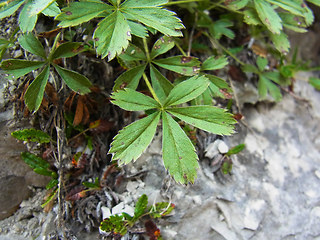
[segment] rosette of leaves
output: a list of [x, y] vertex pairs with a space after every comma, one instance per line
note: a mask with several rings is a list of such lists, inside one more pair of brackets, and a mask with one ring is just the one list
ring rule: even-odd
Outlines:
[[266, 58], [258, 57], [256, 63], [257, 67], [253, 65], [245, 64], [242, 68], [244, 72], [250, 72], [255, 74], [259, 76], [258, 85], [258, 91], [261, 98], [266, 98], [268, 91], [272, 97], [273, 97], [275, 101], [279, 101], [282, 99], [282, 95], [279, 86], [286, 86], [290, 84], [291, 83], [289, 79], [284, 79], [278, 71], [266, 71], [266, 66], [268, 65], [268, 61]]
[[162, 129], [163, 135], [162, 150], [164, 165], [177, 182], [185, 184], [195, 181], [198, 165], [198, 157], [191, 141], [174, 118], [177, 118], [195, 127], [215, 134], [224, 135], [230, 135], [233, 131], [234, 125], [236, 122], [230, 113], [228, 113], [223, 109], [212, 106], [203, 105], [197, 106], [178, 106], [194, 99], [206, 91], [211, 82], [204, 76], [194, 76], [178, 84], [168, 91], [163, 91], [163, 97], [158, 97], [154, 90], [156, 98], [152, 98], [129, 88], [117, 91], [112, 94], [112, 102], [122, 108], [128, 111], [143, 111], [148, 110], [153, 112], [148, 116], [131, 124], [120, 131], [113, 141], [109, 153], [113, 153], [113, 160], [118, 160], [119, 165], [123, 165], [135, 160], [140, 156], [150, 143], [154, 136], [160, 119], [162, 120]]
[[140, 48], [132, 44], [130, 44], [126, 51], [118, 57], [120, 63], [129, 69], [119, 76], [115, 82], [113, 90], [116, 91], [124, 87], [134, 89], [134, 90], [138, 87], [140, 79], [145, 76], [143, 75], [148, 67], [149, 69], [152, 86], [160, 100], [163, 101], [174, 86], [166, 77], [161, 74], [157, 67], [163, 68], [167, 70], [175, 72], [183, 76], [181, 79], [183, 81], [186, 77], [195, 75], [200, 73], [208, 78], [210, 82], [208, 88], [205, 92], [195, 99], [196, 104], [201, 103], [208, 105], [212, 104], [212, 97], [220, 97], [225, 98], [227, 93], [231, 93], [231, 90], [227, 83], [222, 79], [207, 73], [209, 71], [217, 70], [223, 68], [229, 63], [225, 56], [219, 57], [212, 56], [205, 60], [202, 64], [197, 58], [189, 56], [189, 57], [180, 55], [159, 59], [159, 56], [166, 53], [174, 47], [175, 43], [171, 37], [163, 36], [156, 41], [149, 52], [146, 45], [144, 51]]
[[98, 0], [81, 0], [78, 2], [73, 2], [67, 7], [62, 9], [62, 13], [58, 15], [55, 19], [60, 21], [59, 26], [64, 27], [75, 26], [88, 21], [94, 18], [103, 18], [98, 24], [93, 36], [97, 53], [104, 59], [107, 55], [110, 62], [113, 58], [127, 48], [132, 35], [142, 38], [148, 37], [148, 30], [153, 32], [158, 31], [169, 36], [183, 36], [180, 30], [184, 27], [179, 18], [176, 17], [174, 12], [161, 8], [168, 0], [128, 0], [124, 1], [118, 0], [108, 0], [108, 3]]
[[80, 94], [86, 94], [90, 92], [91, 82], [84, 76], [74, 71], [69, 70], [60, 66], [54, 62], [56, 59], [72, 57], [85, 50], [83, 44], [78, 42], [69, 42], [63, 43], [59, 46], [57, 48], [53, 47], [50, 53], [47, 55], [44, 48], [40, 42], [32, 33], [29, 33], [21, 36], [18, 40], [23, 49], [43, 59], [42, 61], [33, 61], [13, 59], [3, 60], [0, 66], [5, 72], [12, 75], [16, 78], [23, 76], [37, 69], [43, 68], [42, 70], [29, 86], [26, 91], [24, 97], [25, 102], [29, 110], [33, 111], [37, 111], [40, 107], [47, 82], [49, 78], [50, 66], [53, 66], [56, 71], [67, 85], [69, 87]]
[[8, 0], [3, 3], [1, 3], [0, 8], [0, 19], [6, 17], [10, 16], [18, 10], [23, 4], [23, 6], [19, 14], [19, 26], [22, 32], [29, 32], [33, 30], [36, 24], [38, 17], [40, 13], [50, 17], [55, 17], [61, 12], [55, 0]]

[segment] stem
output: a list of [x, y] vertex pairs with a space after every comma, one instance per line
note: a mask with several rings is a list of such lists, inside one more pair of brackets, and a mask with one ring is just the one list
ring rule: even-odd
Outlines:
[[152, 87], [152, 86], [145, 73], [143, 73], [143, 78], [149, 90], [156, 101], [161, 105], [161, 103], [154, 90]]
[[151, 62], [150, 55], [147, 43], [146, 38], [143, 38], [143, 43], [147, 58], [148, 63], [150, 63]]
[[180, 45], [175, 39], [174, 41], [176, 46], [180, 51], [183, 55], [183, 56], [187, 56], [187, 55]]

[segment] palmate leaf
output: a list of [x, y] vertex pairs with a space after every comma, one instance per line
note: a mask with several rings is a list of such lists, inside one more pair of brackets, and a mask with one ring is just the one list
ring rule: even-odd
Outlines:
[[147, 31], [154, 29], [168, 36], [182, 36], [180, 29], [184, 28], [184, 27], [179, 18], [175, 17], [175, 13], [162, 8], [161, 5], [165, 4], [168, 1], [158, 0], [154, 1], [144, 0], [128, 0], [123, 2], [119, 1], [109, 1], [112, 5], [98, 1], [93, 1], [75, 2], [71, 3], [69, 7], [63, 9], [63, 12], [56, 17], [56, 19], [62, 22], [58, 25], [62, 27], [74, 26], [90, 20], [96, 17], [107, 16], [99, 23], [94, 35], [95, 41], [95, 45], [97, 49], [97, 53], [103, 58], [107, 56], [109, 61], [128, 47], [129, 42], [131, 39], [131, 34], [144, 38], [148, 36]]
[[129, 40], [131, 40], [131, 33], [130, 28], [123, 14], [119, 11], [115, 11], [98, 24], [98, 26], [94, 34], [95, 44], [97, 52], [100, 55], [104, 58], [107, 56], [109, 61], [113, 59], [115, 56], [120, 54], [123, 50], [127, 48], [129, 44]]
[[223, 109], [211, 106], [190, 106], [188, 107], [178, 107], [167, 109], [167, 111], [185, 122], [194, 126], [198, 128], [215, 134], [222, 135], [232, 135], [234, 127], [232, 126], [237, 122], [232, 116], [232, 114], [228, 113]]
[[134, 161], [140, 156], [150, 143], [156, 131], [157, 125], [159, 121], [160, 117], [160, 112], [156, 112], [152, 114], [129, 125], [120, 131], [118, 135], [116, 135], [109, 151], [109, 153], [114, 153], [112, 160], [118, 160], [119, 165], [126, 164], [132, 161]]
[[184, 132], [176, 121], [167, 113], [163, 112], [162, 116], [163, 124], [163, 131], [162, 150], [164, 165], [169, 172], [174, 178], [177, 182], [185, 184], [189, 182], [193, 183], [195, 180], [199, 166], [197, 161], [198, 157], [195, 151], [195, 149], [191, 141]]
[[157, 108], [161, 107], [160, 106], [158, 102], [152, 98], [129, 88], [125, 88], [127, 89], [117, 91], [113, 93], [111, 97], [113, 98], [112, 103], [128, 111], [139, 111]]

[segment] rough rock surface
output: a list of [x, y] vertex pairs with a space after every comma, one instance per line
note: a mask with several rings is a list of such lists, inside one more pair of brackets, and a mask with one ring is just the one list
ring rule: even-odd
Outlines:
[[[146, 152], [138, 161], [125, 167], [127, 175], [147, 171], [144, 178], [132, 180], [124, 183], [123, 192], [119, 194], [124, 209], [129, 209], [141, 194], [148, 194], [150, 202], [164, 200], [173, 202], [176, 206], [174, 213], [170, 216], [157, 222], [165, 239], [222, 239], [232, 240], [245, 239], [320, 239], [320, 169], [320, 129], [319, 125], [320, 117], [319, 109], [320, 93], [314, 90], [305, 80], [305, 75], [300, 75], [296, 84], [297, 94], [309, 100], [309, 103], [298, 100], [287, 94], [282, 101], [276, 104], [268, 103], [244, 104], [243, 112], [247, 127], [239, 124], [236, 135], [222, 139], [229, 147], [242, 143], [246, 143], [246, 149], [232, 159], [234, 165], [230, 175], [224, 175], [211, 164], [220, 156], [218, 152], [210, 159], [205, 157], [201, 158], [197, 179], [194, 185], [183, 186], [176, 183], [168, 177], [163, 167], [161, 156], [161, 135], [157, 136]], [[0, 222], [0, 240], [15, 239], [48, 239], [56, 220], [55, 209], [47, 215], [41, 211], [40, 206], [44, 193], [38, 191], [36, 196], [29, 201], [24, 201], [15, 215]], [[100, 239], [99, 233], [85, 234], [80, 233], [73, 239]], [[204, 148], [217, 139], [209, 135]], [[105, 206], [97, 206], [97, 211], [101, 211]]]

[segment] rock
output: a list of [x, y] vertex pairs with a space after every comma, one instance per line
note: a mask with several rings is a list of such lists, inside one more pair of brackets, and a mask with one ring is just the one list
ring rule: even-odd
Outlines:
[[208, 145], [205, 150], [205, 156], [210, 159], [212, 159], [220, 153], [223, 154], [228, 152], [229, 151], [229, 147], [227, 146], [225, 142], [219, 139], [216, 140]]
[[1, 220], [9, 216], [15, 211], [16, 211], [19, 205], [22, 201], [28, 197], [30, 192], [28, 188], [25, 180], [24, 177], [19, 177], [11, 175], [11, 176], [2, 177], [0, 180], [0, 219]]

